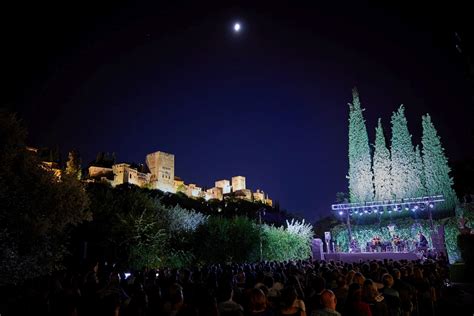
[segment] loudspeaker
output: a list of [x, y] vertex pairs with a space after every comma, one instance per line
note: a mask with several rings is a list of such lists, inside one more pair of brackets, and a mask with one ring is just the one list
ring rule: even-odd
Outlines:
[[318, 238], [314, 238], [312, 241], [311, 248], [312, 246], [312, 257], [313, 261], [318, 260], [324, 260], [323, 246], [323, 242], [322, 240]]

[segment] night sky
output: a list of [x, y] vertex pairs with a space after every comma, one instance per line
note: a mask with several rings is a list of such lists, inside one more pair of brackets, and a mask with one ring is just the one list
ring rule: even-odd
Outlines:
[[[296, 7], [273, 3], [258, 6], [207, 6], [201, 2], [190, 5], [131, 5], [116, 1], [93, 6], [79, 1], [74, 5], [48, 5], [42, 2], [38, 8], [24, 4], [2, 10], [2, 76], [4, 80], [1, 104], [17, 112], [29, 129], [29, 145], [38, 147], [59, 145], [64, 157], [71, 148], [79, 150], [85, 167], [100, 151], [116, 153], [119, 162], [144, 163], [146, 154], [159, 150], [175, 154], [175, 173], [189, 183], [210, 187], [219, 179], [229, 179], [236, 174], [246, 176], [248, 188], [264, 190], [285, 209], [313, 220], [328, 213], [338, 191], [347, 191], [348, 104], [354, 85], [359, 89], [370, 138], [373, 143], [377, 118], [381, 116], [385, 131], [389, 134], [391, 113], [404, 103], [414, 143], [420, 143], [422, 114], [430, 113], [451, 162], [473, 157], [473, 93], [470, 85], [465, 51], [472, 42], [472, 36], [463, 16], [464, 8], [418, 9], [339, 4], [333, 7], [300, 4]], [[456, 49], [455, 30], [461, 37], [464, 55]], [[237, 20], [243, 27], [239, 34], [234, 33], [232, 27]]]

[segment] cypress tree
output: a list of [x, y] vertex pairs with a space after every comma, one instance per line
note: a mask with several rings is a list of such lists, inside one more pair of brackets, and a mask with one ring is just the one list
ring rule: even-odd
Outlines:
[[374, 154], [373, 163], [374, 184], [375, 192], [375, 200], [378, 201], [388, 200], [391, 199], [390, 174], [390, 153], [387, 147], [380, 117], [378, 121], [378, 125], [376, 128], [376, 133]]
[[71, 150], [68, 155], [68, 159], [66, 163], [66, 174], [68, 174], [72, 175], [78, 179], [80, 180], [82, 176], [81, 165], [81, 160], [79, 156], [79, 153], [75, 150]]
[[439, 137], [429, 114], [424, 115], [422, 118], [422, 124], [423, 128], [422, 141], [423, 148], [422, 149], [424, 170], [427, 194], [432, 195], [443, 194], [446, 202], [438, 204], [441, 209], [452, 209], [456, 206], [457, 198], [453, 188], [453, 180], [449, 175], [450, 169]]
[[371, 201], [373, 198], [373, 174], [371, 168], [371, 161], [370, 150], [367, 131], [359, 99], [359, 96], [356, 88], [352, 90], [353, 96], [353, 102], [348, 104], [350, 108], [349, 117], [349, 175], [348, 173], [350, 200], [352, 202], [360, 202]]
[[415, 164], [414, 169], [416, 173], [416, 178], [418, 179], [417, 184], [416, 182], [417, 188], [416, 195], [419, 196], [425, 196], [427, 192], [426, 191], [425, 184], [426, 186], [425, 179], [424, 168], [421, 156], [419, 145], [416, 145], [415, 150]]
[[391, 120], [392, 126], [391, 157], [391, 186], [393, 198], [399, 199], [413, 197], [417, 197], [417, 191], [420, 187], [418, 178], [414, 168], [415, 164], [415, 152], [408, 129], [407, 122], [404, 112], [404, 108], [402, 104], [397, 111], [393, 113]]

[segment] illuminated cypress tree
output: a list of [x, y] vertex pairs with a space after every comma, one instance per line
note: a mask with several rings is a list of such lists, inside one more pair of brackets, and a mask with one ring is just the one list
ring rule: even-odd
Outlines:
[[416, 145], [415, 150], [415, 162], [414, 169], [416, 173], [416, 177], [418, 180], [416, 184], [417, 187], [416, 196], [422, 196], [426, 195], [425, 180], [424, 168], [423, 163], [421, 156], [420, 149], [419, 145]]
[[371, 168], [371, 160], [368, 136], [359, 99], [359, 96], [356, 88], [352, 90], [353, 96], [353, 102], [348, 104], [350, 108], [349, 119], [349, 172], [348, 176], [349, 182], [349, 186], [350, 202], [360, 202], [371, 201], [373, 198], [373, 174]]
[[450, 169], [439, 137], [428, 113], [422, 119], [423, 132], [422, 139], [423, 150], [422, 148], [424, 170], [427, 194], [432, 195], [443, 194], [445, 199], [445, 203], [440, 203], [439, 206], [442, 209], [452, 209], [456, 206], [457, 198], [453, 188], [453, 180], [449, 175]]
[[391, 182], [392, 196], [397, 199], [412, 197], [416, 197], [420, 186], [420, 181], [414, 168], [416, 162], [414, 149], [408, 129], [407, 122], [404, 112], [404, 108], [402, 104], [397, 111], [393, 113], [391, 120], [392, 126], [391, 157]]
[[375, 200], [379, 201], [391, 199], [390, 174], [390, 152], [387, 148], [380, 117], [378, 121], [378, 125], [376, 128], [376, 133], [374, 154], [373, 163], [374, 184], [375, 192]]
[[81, 160], [77, 151], [74, 150], [68, 153], [68, 159], [66, 163], [66, 174], [72, 175], [76, 177], [80, 180], [82, 176], [81, 165]]

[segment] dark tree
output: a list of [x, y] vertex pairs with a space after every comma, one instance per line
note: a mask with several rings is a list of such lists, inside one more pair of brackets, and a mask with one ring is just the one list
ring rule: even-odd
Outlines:
[[43, 167], [35, 152], [25, 146], [26, 130], [14, 115], [0, 110], [0, 178], [0, 284], [18, 284], [27, 279], [49, 274], [62, 267], [70, 230], [74, 226], [90, 218], [89, 213], [85, 211], [89, 200], [80, 182], [74, 177], [64, 174], [59, 177]]
[[79, 155], [78, 151], [74, 150], [71, 150], [68, 155], [68, 159], [66, 165], [66, 174], [73, 176], [80, 180], [82, 176], [81, 165], [81, 159]]

